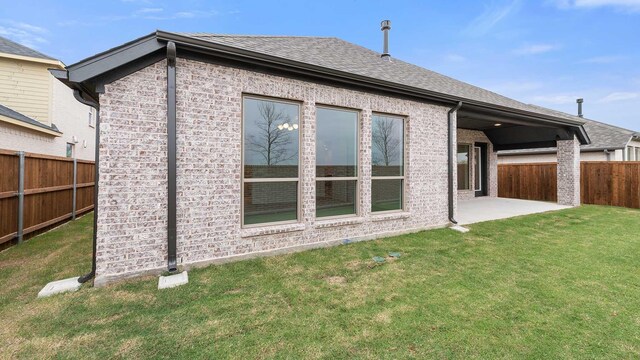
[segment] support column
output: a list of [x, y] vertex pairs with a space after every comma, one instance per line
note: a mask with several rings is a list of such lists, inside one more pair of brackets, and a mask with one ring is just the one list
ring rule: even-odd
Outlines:
[[558, 204], [572, 206], [580, 206], [580, 143], [574, 134], [573, 140], [557, 140], [557, 192]]

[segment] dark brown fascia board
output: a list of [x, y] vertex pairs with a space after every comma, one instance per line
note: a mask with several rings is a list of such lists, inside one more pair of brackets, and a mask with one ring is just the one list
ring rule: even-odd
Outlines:
[[83, 60], [68, 67], [67, 85], [82, 83], [90, 79], [95, 78], [142, 57], [148, 55], [165, 47], [167, 41], [174, 41], [177, 46], [219, 57], [250, 63], [328, 80], [352, 84], [426, 99], [432, 101], [442, 102], [453, 105], [461, 101], [468, 110], [485, 111], [493, 112], [502, 117], [517, 117], [540, 123], [546, 123], [553, 126], [561, 126], [573, 128], [582, 144], [589, 144], [590, 140], [580, 121], [569, 120], [477, 101], [404, 85], [309, 64], [219, 44], [196, 38], [169, 32], [158, 30], [153, 33], [134, 40]]
[[410, 93], [435, 100], [447, 102], [453, 104], [462, 101], [465, 107], [470, 106], [522, 115], [528, 115], [538, 119], [547, 120], [554, 123], [567, 126], [581, 126], [584, 122], [558, 118], [540, 114], [477, 101], [395, 83], [323, 67], [250, 51], [187, 36], [158, 30], [157, 34], [160, 40], [169, 41], [175, 41], [178, 45], [182, 44], [211, 51], [217, 55], [236, 55], [235, 59], [246, 58], [284, 66], [280, 68], [304, 70], [307, 74], [310, 70], [318, 75], [332, 76], [332, 80], [347, 79], [359, 83], [364, 83], [396, 89], [404, 90]]
[[417, 96], [429, 100], [453, 104], [463, 101], [465, 109], [469, 107], [482, 111], [494, 111], [501, 115], [522, 118], [542, 124], [549, 124], [567, 126], [575, 129], [581, 143], [586, 144], [590, 143], [590, 139], [582, 126], [584, 122], [558, 118], [521, 110], [514, 109], [498, 105], [485, 103], [395, 83], [309, 64], [237, 48], [183, 35], [157, 30], [158, 39], [166, 41], [173, 41], [178, 45], [185, 45], [193, 50], [209, 53], [216, 56], [229, 57], [233, 60], [242, 61], [249, 61], [263, 65], [267, 64], [282, 70], [286, 70], [340, 82], [347, 82], [351, 84], [366, 85], [392, 92], [400, 92], [405, 95]]
[[68, 78], [68, 70], [52, 69], [48, 69], [51, 74], [57, 79], [62, 82], [66, 85], [73, 90], [78, 90], [83, 98], [88, 101], [98, 104], [99, 102], [98, 96], [95, 92], [90, 89], [83, 83], [78, 83], [70, 82]]
[[[533, 149], [530, 151], [512, 152], [508, 152], [509, 150], [498, 151], [498, 156], [508, 156], [531, 155], [536, 155], [553, 154], [557, 153], [557, 148], [554, 147], [554, 149], [546, 150], [537, 150], [539, 151]], [[599, 148], [581, 148], [580, 153], [595, 152], [601, 152], [607, 150], [612, 151], [624, 149], [617, 147], [601, 147]]]
[[67, 67], [68, 73], [68, 81], [75, 83], [80, 83], [120, 67], [144, 56], [164, 48], [166, 44], [157, 40], [157, 34], [153, 33], [117, 47], [98, 54]]

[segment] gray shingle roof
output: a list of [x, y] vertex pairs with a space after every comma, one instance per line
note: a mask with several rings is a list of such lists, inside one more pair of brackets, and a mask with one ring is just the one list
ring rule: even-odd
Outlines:
[[427, 90], [467, 99], [560, 118], [575, 121], [575, 117], [567, 114], [555, 112], [545, 108], [535, 107], [446, 76], [392, 57], [390, 62], [381, 58], [379, 53], [340, 39], [331, 37], [262, 36], [256, 35], [225, 35], [201, 33], [181, 33], [180, 35], [187, 36], [219, 44], [296, 61], [304, 63], [376, 79]]
[[6, 53], [16, 55], [38, 58], [50, 60], [57, 60], [37, 51], [12, 41], [3, 37], [0, 37], [0, 53]]
[[1, 115], [23, 122], [32, 125], [40, 127], [44, 129], [60, 132], [57, 127], [53, 123], [50, 127], [46, 125], [41, 123], [38, 121], [20, 113], [7, 107], [0, 104], [0, 115]]
[[[591, 140], [591, 144], [587, 145], [581, 145], [582, 151], [593, 151], [607, 149], [623, 149], [632, 137], [640, 136], [640, 133], [612, 125], [589, 119], [583, 118], [557, 111], [546, 109], [552, 112], [580, 119], [585, 122], [583, 125]], [[556, 152], [556, 147], [551, 148], [547, 148], [527, 149], [500, 151], [499, 155], [520, 154], [526, 154], [545, 153]], [[539, 108], [538, 106], [530, 105]]]

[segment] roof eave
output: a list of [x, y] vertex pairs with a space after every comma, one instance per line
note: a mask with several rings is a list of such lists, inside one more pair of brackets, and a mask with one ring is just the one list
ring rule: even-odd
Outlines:
[[265, 67], [313, 77], [328, 80], [411, 96], [453, 105], [462, 102], [467, 107], [472, 109], [496, 111], [503, 116], [518, 116], [533, 119], [544, 122], [550, 125], [568, 127], [576, 134], [581, 144], [589, 144], [590, 140], [580, 121], [575, 121], [479, 101], [432, 91], [319, 66], [220, 44], [193, 37], [160, 30], [153, 33], [93, 56], [67, 67], [67, 75], [66, 80], [62, 79], [68, 86], [73, 87], [77, 84], [81, 84], [142, 57], [157, 51], [165, 47], [167, 42], [172, 41], [185, 49], [231, 60], [260, 65]]
[[[553, 154], [557, 153], [557, 147], [552, 149], [537, 150], [533, 149], [528, 151], [519, 151], [503, 150], [497, 152], [498, 156], [512, 156], [535, 155]], [[612, 151], [624, 149], [623, 147], [618, 147], [614, 146], [612, 147], [608, 147], [586, 148], [581, 148], [580, 152], [583, 153], [593, 152]]]

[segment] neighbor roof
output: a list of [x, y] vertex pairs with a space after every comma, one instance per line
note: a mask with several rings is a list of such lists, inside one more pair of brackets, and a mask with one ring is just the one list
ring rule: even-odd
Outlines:
[[[583, 126], [589, 135], [592, 143], [585, 145], [581, 145], [581, 151], [587, 152], [592, 151], [624, 149], [630, 140], [635, 137], [640, 137], [640, 133], [627, 129], [589, 119], [574, 117], [581, 119], [585, 122]], [[535, 154], [554, 153], [558, 150], [554, 147], [551, 148], [523, 149], [515, 150], [506, 150], [497, 152], [500, 155], [514, 155]], [[567, 116], [574, 116], [568, 114], [553, 110], [549, 110]]]
[[48, 130], [56, 132], [60, 132], [58, 128], [53, 124], [50, 126], [43, 124], [38, 121], [20, 113], [3, 105], [0, 104], [0, 116], [5, 116], [18, 121]]
[[35, 50], [0, 36], [0, 53], [5, 53], [15, 55], [30, 57], [49, 60], [57, 60], [55, 59]]

